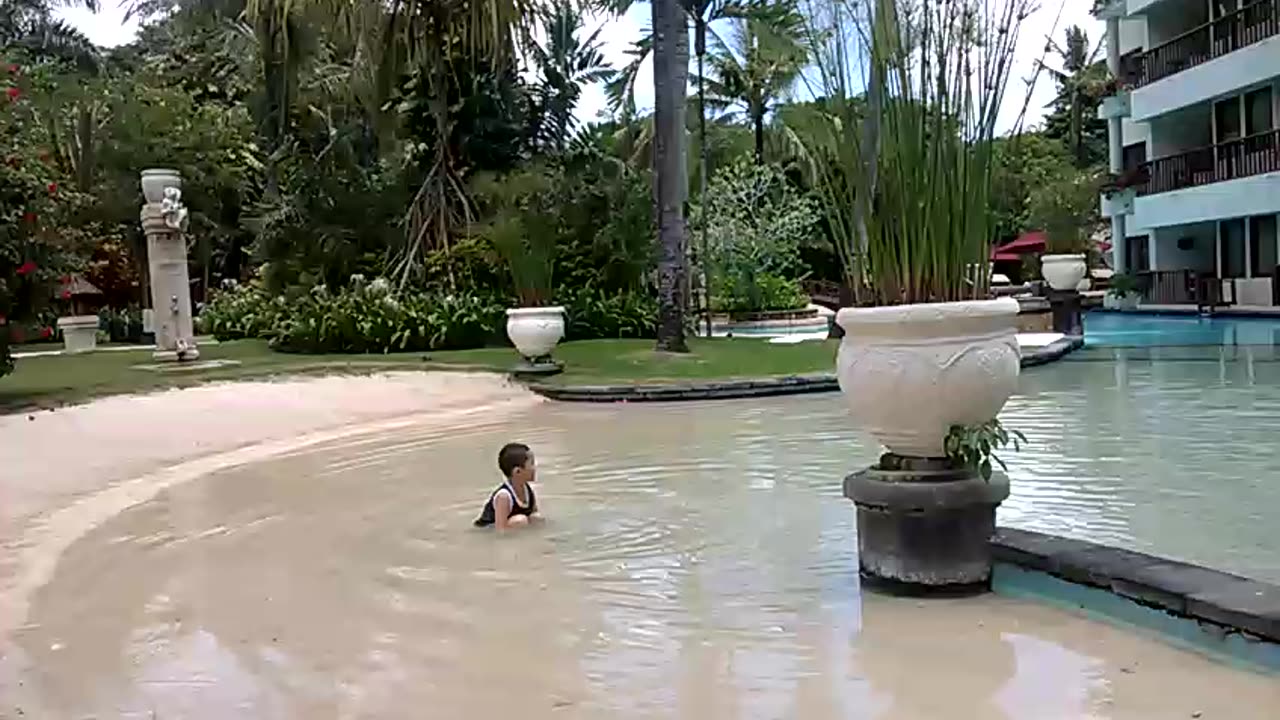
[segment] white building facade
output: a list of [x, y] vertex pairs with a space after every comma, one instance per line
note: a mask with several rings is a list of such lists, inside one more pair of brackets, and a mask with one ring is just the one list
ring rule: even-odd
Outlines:
[[1280, 129], [1280, 0], [1100, 0], [1094, 13], [1107, 22], [1108, 65], [1117, 86], [1098, 111], [1109, 124], [1109, 164], [1116, 183], [1102, 199], [1102, 215], [1111, 219], [1114, 269], [1149, 277], [1146, 301], [1157, 303], [1191, 303], [1210, 289], [1220, 300], [1241, 305], [1280, 306]]

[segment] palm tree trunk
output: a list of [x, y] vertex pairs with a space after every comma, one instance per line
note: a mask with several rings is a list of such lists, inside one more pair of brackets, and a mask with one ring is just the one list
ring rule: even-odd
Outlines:
[[754, 131], [755, 153], [755, 161], [758, 166], [764, 164], [764, 114], [762, 106], [758, 106], [752, 109]]
[[659, 247], [658, 269], [658, 287], [657, 350], [672, 352], [688, 352], [684, 330], [685, 291], [687, 271], [686, 230], [683, 206], [687, 190], [687, 175], [685, 161], [685, 103], [688, 68], [688, 35], [684, 11], [678, 0], [653, 0], [655, 109], [654, 116], [654, 178]]
[[[696, 29], [695, 48], [698, 66], [699, 130], [699, 147], [701, 159], [699, 176], [700, 184], [700, 203], [707, 208], [707, 190], [709, 179], [709, 152], [706, 131], [705, 82], [704, 62], [705, 50], [706, 22], [700, 13], [696, 18]], [[707, 222], [705, 214], [700, 224], [699, 233], [700, 238], [699, 251], [703, 297], [703, 307], [706, 337], [712, 337], [711, 300], [710, 276], [707, 233]]]

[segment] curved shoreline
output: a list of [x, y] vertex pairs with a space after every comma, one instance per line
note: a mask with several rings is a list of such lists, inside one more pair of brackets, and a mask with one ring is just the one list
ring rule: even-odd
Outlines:
[[[839, 391], [838, 381], [834, 373], [823, 374], [687, 383], [587, 385], [561, 385], [552, 383], [530, 382], [526, 384], [529, 389], [552, 400], [568, 402], [666, 402], [735, 399], [807, 394]], [[1079, 337], [1064, 337], [1045, 346], [1023, 350], [1021, 361], [1022, 368], [1039, 366], [1058, 361], [1084, 346], [1084, 339]]]
[[[50, 429], [37, 426], [37, 415], [0, 417], [0, 431], [14, 437], [14, 443], [0, 448], [0, 464], [14, 468], [0, 480], [0, 495], [7, 499], [0, 513], [0, 545], [6, 550], [0, 569], [0, 642], [25, 623], [32, 594], [52, 578], [63, 551], [91, 530], [126, 509], [148, 501], [168, 488], [232, 467], [261, 461], [324, 444], [408, 427], [439, 428], [476, 414], [517, 412], [545, 401], [497, 375], [449, 373], [393, 373], [374, 376], [224, 383], [148, 395], [115, 396], [52, 413], [62, 426]], [[112, 457], [94, 460], [91, 449], [71, 450], [77, 442], [89, 444], [95, 439], [118, 453], [120, 446], [138, 448], [148, 437], [171, 428], [173, 417], [193, 407], [203, 410], [204, 427], [187, 426], [190, 442], [152, 445], [150, 457], [140, 451], [131, 465], [114, 465]], [[138, 422], [130, 440], [121, 439], [121, 427], [108, 425], [98, 438], [85, 437], [84, 428], [123, 414]], [[218, 413], [251, 407], [255, 398], [264, 403], [291, 401], [289, 406], [260, 407], [262, 417], [222, 424]], [[50, 475], [75, 475], [73, 486], [48, 490], [40, 484]], [[40, 452], [43, 447], [69, 446], [71, 458], [49, 457]], [[263, 437], [246, 442], [244, 438], [260, 430]]]

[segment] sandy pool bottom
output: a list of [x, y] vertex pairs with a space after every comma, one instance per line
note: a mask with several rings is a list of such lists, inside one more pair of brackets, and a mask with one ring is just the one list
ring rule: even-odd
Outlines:
[[[797, 453], [799, 439], [769, 433], [771, 415], [803, 416], [823, 406], [799, 398], [766, 403], [607, 407], [530, 403], [388, 425], [371, 434], [338, 437], [166, 485], [75, 535], [44, 582], [32, 589], [0, 658], [0, 718], [488, 718], [514, 714], [530, 718], [1100, 718], [1276, 718], [1280, 682], [1053, 608], [1000, 597], [924, 602], [863, 594], [858, 586], [852, 508], [839, 495], [840, 468], [867, 462], [875, 450], [847, 437], [807, 437], [804, 442], [849, 442], [848, 455]], [[493, 455], [502, 441], [528, 441], [539, 455], [541, 500], [551, 521], [533, 532], [500, 538], [468, 525], [494, 484]]]

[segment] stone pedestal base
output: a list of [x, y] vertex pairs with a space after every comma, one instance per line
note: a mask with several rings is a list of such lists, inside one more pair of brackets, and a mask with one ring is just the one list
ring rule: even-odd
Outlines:
[[513, 374], [520, 376], [547, 376], [562, 373], [564, 368], [563, 363], [555, 360], [549, 355], [534, 359], [524, 358], [512, 369]]
[[885, 455], [877, 465], [847, 477], [844, 482], [844, 495], [856, 503], [860, 570], [869, 586], [900, 594], [972, 594], [990, 590], [991, 554], [989, 543], [995, 529], [995, 509], [1009, 494], [1008, 478], [994, 472], [989, 482], [972, 472], [954, 469], [945, 459], [922, 459]]
[[181, 352], [174, 350], [155, 350], [152, 356], [154, 360], [165, 362], [172, 362], [181, 361], [185, 362], [199, 360], [199, 349], [193, 346]]
[[1063, 291], [1049, 290], [1049, 300], [1051, 308], [1053, 331], [1070, 336], [1083, 336], [1083, 328], [1081, 306], [1081, 294], [1076, 291]]

